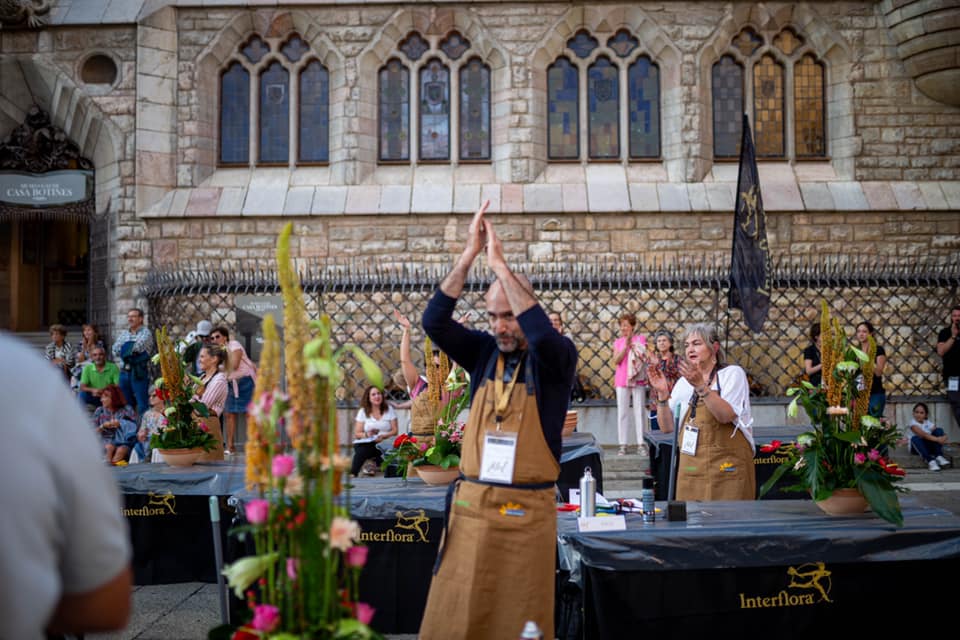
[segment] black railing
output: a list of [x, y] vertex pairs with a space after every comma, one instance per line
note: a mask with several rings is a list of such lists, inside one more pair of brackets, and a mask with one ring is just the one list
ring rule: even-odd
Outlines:
[[[825, 299], [851, 335], [857, 322], [869, 319], [877, 329], [878, 343], [885, 347], [889, 362], [884, 377], [888, 395], [922, 396], [940, 393], [940, 361], [935, 351], [936, 336], [958, 299], [960, 265], [822, 255], [813, 261], [779, 259], [773, 266], [770, 313], [761, 335], [748, 332], [739, 311], [727, 309], [728, 263], [693, 261], [645, 266], [600, 261], [571, 263], [536, 263], [516, 268], [529, 276], [545, 309], [560, 312], [580, 354], [579, 373], [591, 399], [613, 399], [611, 345], [618, 332], [617, 318], [624, 310], [637, 313], [639, 331], [649, 336], [662, 327], [675, 333], [678, 350], [683, 326], [693, 322], [711, 322], [719, 327], [728, 359], [747, 369], [755, 396], [781, 396], [802, 375], [802, 351], [809, 344], [808, 329], [819, 318], [820, 300]], [[377, 360], [389, 376], [399, 368], [400, 328], [392, 316], [394, 306], [413, 321], [414, 360], [422, 365], [422, 334], [417, 321], [438, 282], [446, 275], [446, 265], [421, 263], [385, 268], [366, 261], [298, 264], [310, 316], [326, 313], [334, 320], [336, 342], [355, 342]], [[143, 288], [149, 303], [151, 325], [166, 325], [174, 335], [186, 335], [202, 318], [237, 329], [235, 302], [237, 295], [277, 295], [278, 287], [274, 265], [261, 264], [242, 271], [221, 271], [218, 265], [197, 263], [149, 273]], [[475, 270], [458, 307], [459, 317], [480, 327], [484, 326], [482, 296], [490, 277]], [[346, 362], [344, 384], [338, 395], [342, 401], [354, 401], [362, 391], [362, 374], [354, 363]]]

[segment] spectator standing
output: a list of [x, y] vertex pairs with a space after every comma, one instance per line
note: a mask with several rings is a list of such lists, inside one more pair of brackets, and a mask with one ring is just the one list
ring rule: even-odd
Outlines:
[[239, 341], [230, 339], [229, 330], [223, 325], [213, 330], [211, 337], [213, 344], [227, 351], [227, 366], [228, 394], [224, 412], [226, 432], [225, 455], [231, 455], [235, 449], [235, 435], [239, 414], [246, 414], [247, 408], [251, 401], [256, 379], [257, 372], [256, 367]]
[[182, 347], [177, 349], [181, 351], [182, 361], [186, 364], [192, 374], [198, 375], [202, 375], [202, 369], [199, 356], [201, 348], [206, 345], [213, 344], [212, 331], [213, 333], [213, 324], [207, 320], [202, 320], [197, 323], [196, 329], [188, 334]]
[[45, 352], [47, 360], [60, 369], [63, 374], [69, 379], [70, 372], [75, 363], [75, 352], [73, 347], [70, 342], [66, 341], [67, 330], [66, 327], [60, 324], [54, 324], [50, 326], [51, 342], [46, 345]]
[[63, 381], [29, 347], [11, 337], [0, 335], [0, 404], [3, 408], [4, 446], [0, 448], [0, 514], [0, 575], [7, 584], [0, 602], [0, 639], [42, 640], [46, 634], [79, 634], [121, 629], [126, 625], [131, 605], [130, 540], [116, 483], [102, 463], [102, 452], [90, 430], [79, 426], [88, 420]]
[[960, 343], [960, 305], [955, 305], [951, 311], [950, 324], [938, 333], [937, 352], [943, 361], [942, 375], [948, 401], [951, 406], [956, 423], [960, 427]]
[[819, 388], [822, 380], [821, 345], [820, 334], [821, 336], [821, 327], [819, 321], [815, 321], [811, 326], [809, 332], [811, 343], [803, 352], [804, 364], [804, 371], [812, 385]]
[[149, 372], [148, 364], [154, 349], [153, 335], [144, 324], [144, 316], [141, 309], [133, 308], [127, 313], [128, 328], [120, 333], [112, 347], [113, 358], [120, 368], [120, 387], [125, 397], [134, 402], [138, 413], [144, 413], [148, 407]]
[[92, 348], [91, 355], [92, 362], [87, 365], [81, 374], [79, 385], [79, 397], [87, 406], [100, 407], [100, 396], [103, 389], [110, 385], [119, 385], [120, 371], [116, 364], [106, 360], [106, 353], [104, 347], [100, 346]]
[[921, 402], [915, 405], [913, 409], [913, 419], [909, 426], [912, 433], [910, 439], [911, 445], [928, 465], [930, 471], [940, 471], [942, 467], [951, 465], [950, 461], [943, 456], [943, 445], [947, 443], [948, 439], [943, 430], [935, 426], [928, 418], [929, 412], [926, 404]]
[[631, 418], [631, 408], [637, 440], [637, 453], [641, 455], [644, 450], [644, 433], [647, 429], [646, 424], [646, 407], [647, 368], [646, 337], [635, 332], [636, 319], [633, 313], [624, 313], [619, 317], [620, 335], [613, 344], [613, 358], [612, 363], [615, 368], [615, 384], [617, 407], [619, 456], [626, 455], [628, 443]]
[[224, 454], [223, 439], [220, 418], [224, 411], [227, 399], [228, 389], [228, 382], [226, 376], [222, 370], [226, 359], [226, 351], [214, 345], [206, 345], [200, 348], [199, 360], [201, 368], [201, 387], [200, 396], [193, 398], [207, 406], [211, 415], [203, 419], [209, 433], [215, 437], [217, 442], [214, 448], [204, 453], [200, 460], [205, 461], [223, 460]]
[[[665, 329], [661, 329], [656, 332], [654, 340], [655, 350], [649, 367], [655, 367], [662, 373], [671, 389], [680, 376], [679, 368], [680, 358], [675, 352], [673, 334]], [[656, 398], [651, 394], [648, 405], [651, 417], [651, 427], [655, 419], [659, 429], [659, 419], [656, 412]]]
[[[868, 413], [873, 416], [879, 418], [883, 417], [886, 401], [885, 391], [883, 385], [882, 378], [887, 362], [887, 358], [883, 347], [877, 344], [876, 349], [873, 376], [871, 381], [864, 381], [865, 384], [870, 384], [870, 391]], [[866, 353], [869, 348], [869, 338], [874, 337], [875, 329], [869, 321], [861, 321], [856, 327], [856, 338], [859, 343], [859, 348]]]

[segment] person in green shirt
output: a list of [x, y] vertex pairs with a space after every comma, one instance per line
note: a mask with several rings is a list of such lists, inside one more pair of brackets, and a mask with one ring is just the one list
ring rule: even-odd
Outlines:
[[90, 354], [92, 362], [82, 370], [79, 387], [79, 397], [85, 404], [95, 408], [101, 405], [100, 396], [101, 390], [109, 385], [119, 383], [119, 368], [115, 363], [107, 361], [104, 347], [99, 346], [91, 350]]

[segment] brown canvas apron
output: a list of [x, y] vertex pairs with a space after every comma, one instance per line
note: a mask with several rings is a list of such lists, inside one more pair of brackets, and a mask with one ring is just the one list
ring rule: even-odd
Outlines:
[[[696, 399], [695, 418], [691, 421], [700, 429], [695, 457], [679, 452], [676, 492], [676, 500], [689, 501], [753, 500], [756, 496], [756, 481], [754, 465], [754, 452], [746, 437], [741, 434], [734, 435], [734, 425], [730, 423], [720, 423], [707, 408], [705, 403], [695, 392], [690, 400]], [[684, 425], [688, 423], [691, 411], [689, 407], [687, 412], [680, 424], [680, 432], [677, 439], [677, 447], [682, 442]]]
[[[461, 471], [467, 479], [458, 481], [455, 487], [448, 523], [441, 546], [440, 566], [432, 581], [419, 637], [428, 640], [506, 640], [519, 637], [527, 620], [534, 620], [543, 631], [545, 638], [553, 638], [556, 537], [555, 484], [560, 468], [543, 436], [529, 366], [525, 384], [518, 383], [513, 387], [500, 430], [518, 434], [513, 480], [515, 486], [483, 484], [469, 481], [479, 476], [485, 432], [496, 429], [495, 384], [487, 378], [478, 389], [472, 403], [463, 441]], [[524, 489], [519, 485], [550, 484], [550, 488]]]

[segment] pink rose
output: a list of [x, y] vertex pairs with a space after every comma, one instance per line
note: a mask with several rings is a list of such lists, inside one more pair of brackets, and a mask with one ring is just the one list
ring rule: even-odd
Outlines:
[[873, 461], [877, 461], [881, 456], [879, 451], [876, 449], [871, 449], [868, 454], [869, 459]]
[[353, 546], [346, 551], [346, 562], [347, 566], [360, 568], [366, 565], [368, 554], [368, 547], [364, 546]]
[[276, 606], [264, 604], [254, 606], [254, 612], [251, 626], [256, 630], [269, 633], [276, 627], [280, 620], [279, 610]]
[[272, 474], [276, 477], [281, 477], [286, 478], [292, 474], [295, 464], [295, 460], [293, 456], [280, 454], [274, 457], [272, 463]]
[[357, 602], [355, 606], [356, 612], [356, 616], [359, 622], [368, 626], [372, 620], [375, 613], [375, 608], [368, 604], [361, 602]]
[[269, 501], [262, 499], [254, 499], [247, 502], [245, 509], [248, 522], [252, 524], [261, 524], [267, 521], [269, 513]]
[[208, 432], [209, 428], [206, 422], [201, 421], [198, 425], [199, 429], [204, 432]]
[[860, 452], [854, 454], [854, 461], [857, 465], [861, 465], [865, 463], [866, 459], [866, 455]]
[[299, 558], [287, 558], [286, 563], [286, 572], [288, 576], [292, 581], [296, 581], [297, 579], [299, 563]]

